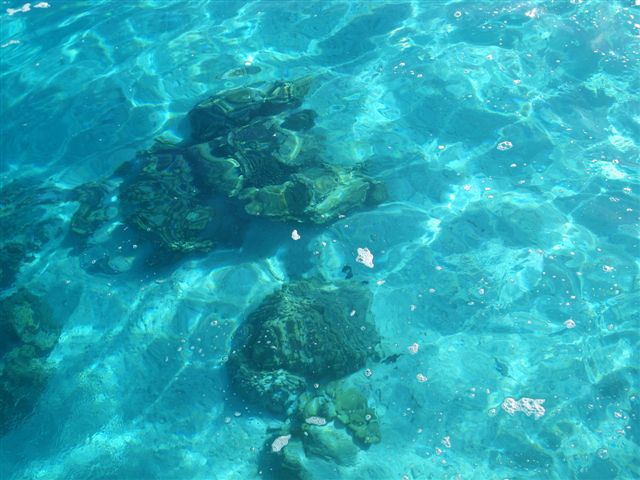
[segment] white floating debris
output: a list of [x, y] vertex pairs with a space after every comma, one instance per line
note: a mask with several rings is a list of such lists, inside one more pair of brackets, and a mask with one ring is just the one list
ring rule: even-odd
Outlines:
[[615, 269], [614, 267], [607, 265], [603, 265], [602, 268], [603, 271], [607, 273], [613, 272]]
[[278, 452], [282, 450], [289, 442], [291, 435], [289, 434], [290, 435], [285, 435], [277, 437], [273, 442], [271, 448], [272, 448], [272, 452]]
[[35, 3], [34, 8], [50, 8], [51, 6], [49, 3], [45, 2], [40, 2], [36, 4]]
[[414, 355], [418, 353], [419, 349], [419, 344], [414, 342], [414, 343], [409, 346], [408, 349], [410, 353], [410, 354]]
[[418, 382], [423, 383], [427, 381], [428, 379], [426, 376], [421, 373], [419, 373], [416, 376], [416, 380], [417, 378]]
[[10, 17], [11, 16], [15, 14], [15, 13], [26, 12], [30, 11], [31, 7], [31, 3], [26, 3], [21, 7], [16, 9], [10, 8], [9, 7], [6, 11]]
[[564, 324], [567, 329], [572, 329], [576, 327], [576, 323], [573, 319], [569, 319], [565, 321]]
[[374, 257], [368, 248], [357, 248], [357, 254], [356, 262], [361, 263], [370, 268], [374, 267], [373, 261]]
[[540, 12], [538, 8], [534, 8], [530, 10], [526, 12], [525, 11], [525, 16], [526, 16], [533, 19], [534, 18], [538, 17]]
[[312, 416], [305, 419], [305, 423], [313, 425], [322, 426], [327, 424], [327, 420], [324, 418], [316, 416]]
[[513, 146], [512, 142], [508, 141], [501, 141], [496, 147], [496, 149], [500, 151], [505, 151], [511, 149]]
[[296, 229], [294, 229], [291, 234], [291, 238], [295, 241], [299, 240], [301, 237]]
[[384, 284], [387, 282], [383, 279], [376, 281], [376, 284], [379, 286]]
[[0, 48], [5, 48], [11, 45], [15, 45], [20, 44], [20, 41], [18, 40], [12, 39], [7, 42], [1, 45], [0, 44]]
[[511, 415], [513, 415], [517, 412], [521, 412], [529, 416], [533, 415], [536, 420], [545, 414], [545, 410], [542, 405], [545, 401], [545, 399], [535, 399], [524, 397], [519, 400], [516, 400], [511, 397], [507, 397], [502, 404], [502, 408]]
[[370, 368], [366, 368], [368, 369], [365, 369], [364, 373], [365, 377], [371, 377], [373, 373], [371, 369]]
[[441, 443], [447, 448], [451, 448], [451, 443], [450, 436], [446, 436], [442, 439]]

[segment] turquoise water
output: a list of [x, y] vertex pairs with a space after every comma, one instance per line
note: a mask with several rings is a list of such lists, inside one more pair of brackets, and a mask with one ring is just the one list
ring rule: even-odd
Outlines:
[[[0, 478], [5, 479], [571, 479], [640, 479], [639, 358], [640, 9], [633, 1], [384, 1], [369, 2], [191, 1], [56, 1], [26, 4], [7, 0], [0, 18], [1, 106], [1, 207]], [[188, 111], [207, 97], [241, 87], [260, 88], [305, 77], [313, 80], [300, 108], [316, 111], [315, 125], [304, 133], [304, 150], [345, 176], [331, 191], [338, 206], [327, 221], [250, 214], [245, 200], [202, 191], [194, 200], [187, 189], [152, 190], [148, 210], [170, 221], [171, 232], [179, 237], [181, 220], [196, 208], [216, 208], [215, 226], [197, 238], [215, 245], [197, 250], [167, 248], [166, 238], [144, 230], [127, 209], [128, 188], [141, 178], [120, 167], [143, 169], [147, 161], [138, 154], [158, 140], [189, 143]], [[326, 374], [334, 363], [322, 364], [305, 378], [310, 392], [324, 392], [331, 380], [355, 390], [379, 427], [379, 442], [359, 439], [346, 419], [323, 414], [326, 425], [312, 425], [296, 410], [305, 397], [293, 398], [288, 411], [276, 412], [235, 384], [228, 359], [260, 346], [237, 343], [239, 334], [268, 296], [303, 279], [315, 279], [305, 298], [324, 292], [315, 311], [338, 311], [325, 331], [368, 319], [361, 341], [375, 344], [363, 360], [347, 359], [347, 373]], [[360, 178], [385, 188], [385, 196], [347, 206], [351, 185]], [[171, 183], [183, 173], [176, 156], [158, 170]], [[289, 443], [276, 452], [273, 441], [284, 436]]]

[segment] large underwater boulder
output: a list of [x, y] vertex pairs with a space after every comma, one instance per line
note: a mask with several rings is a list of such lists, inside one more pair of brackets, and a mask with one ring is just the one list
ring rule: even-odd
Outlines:
[[355, 168], [347, 168], [331, 165], [322, 158], [322, 150], [319, 140], [307, 132], [314, 126], [317, 115], [312, 109], [295, 110], [285, 117], [282, 112], [300, 107], [311, 86], [312, 78], [306, 77], [292, 82], [276, 82], [265, 89], [241, 88], [222, 92], [198, 104], [189, 114], [192, 128], [191, 145], [188, 149], [188, 158], [209, 189], [244, 201], [246, 213], [285, 221], [308, 222], [319, 224], [329, 223], [351, 210], [367, 205], [376, 205], [386, 199], [386, 191], [381, 182], [374, 181]]
[[284, 286], [264, 299], [235, 333], [233, 348], [227, 365], [231, 382], [243, 396], [275, 412], [286, 412], [309, 384], [341, 378], [363, 367], [368, 358], [377, 356], [378, 335], [369, 313], [371, 294], [363, 285], [351, 282], [340, 282], [329, 284], [316, 280], [300, 280]]

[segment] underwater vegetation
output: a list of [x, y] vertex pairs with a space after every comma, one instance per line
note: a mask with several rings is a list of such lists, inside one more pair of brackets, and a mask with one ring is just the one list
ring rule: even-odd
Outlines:
[[234, 336], [234, 344], [228, 363], [228, 368], [231, 382], [245, 397], [251, 399], [265, 408], [280, 413], [287, 412], [300, 394], [313, 384], [338, 379], [363, 367], [368, 358], [376, 358], [379, 339], [375, 326], [368, 313], [372, 295], [364, 286], [356, 283], [342, 282], [327, 284], [317, 280], [301, 280], [284, 285], [282, 289], [270, 295], [250, 314]]
[[[317, 114], [304, 106], [304, 99], [312, 87], [314, 78], [305, 77], [294, 81], [277, 81], [262, 88], [244, 87], [220, 92], [196, 104], [187, 116], [191, 134], [183, 141], [175, 145], [160, 138], [152, 148], [138, 152], [135, 158], [124, 163], [109, 177], [67, 189], [28, 178], [13, 181], [0, 190], [0, 227], [7, 233], [0, 244], [0, 287], [10, 287], [22, 267], [48, 243], [69, 237], [78, 245], [103, 245], [108, 252], [90, 267], [95, 271], [112, 274], [125, 272], [140, 260], [149, 266], [173, 261], [181, 254], [209, 251], [240, 237], [248, 218], [259, 216], [279, 221], [325, 224], [354, 209], [375, 205], [387, 199], [384, 184], [363, 174], [359, 168], [332, 166], [323, 155], [322, 141], [312, 134]], [[152, 251], [141, 249], [132, 257], [123, 256], [114, 246], [124, 235], [149, 245]], [[43, 185], [33, 189], [33, 182]], [[71, 216], [70, 223], [62, 219]]]
[[[189, 113], [190, 136], [178, 144], [160, 140], [117, 168], [109, 177], [67, 189], [49, 185], [34, 190], [29, 179], [13, 182], [2, 189], [1, 226], [14, 233], [0, 244], [0, 281], [3, 288], [13, 285], [21, 267], [34, 259], [48, 243], [66, 241], [80, 248], [102, 246], [105, 254], [90, 264], [90, 272], [113, 274], [128, 272], [136, 262], [151, 266], [159, 262], [169, 263], [180, 255], [210, 252], [243, 230], [242, 223], [253, 216], [298, 223], [327, 224], [354, 209], [375, 205], [387, 199], [385, 186], [355, 168], [332, 165], [323, 156], [322, 140], [312, 134], [317, 114], [303, 103], [313, 84], [312, 76], [292, 81], [278, 81], [262, 88], [246, 87], [220, 92], [196, 104]], [[345, 465], [353, 463], [359, 451], [381, 440], [377, 414], [360, 391], [343, 383], [347, 376], [380, 359], [380, 339], [370, 312], [372, 297], [367, 285], [353, 281], [329, 282], [316, 278], [291, 281], [265, 298], [236, 330], [226, 365], [230, 385], [244, 399], [287, 421], [281, 436], [292, 440], [287, 448], [272, 449], [273, 437], [266, 438], [264, 464], [271, 472], [286, 471], [293, 478], [306, 478], [306, 456], [327, 459]], [[47, 358], [61, 333], [46, 303], [23, 288], [1, 301], [2, 355], [0, 366], [2, 426], [3, 430], [31, 412], [52, 370]], [[115, 246], [125, 237], [149, 246], [131, 254]], [[53, 204], [60, 215], [45, 214]]]
[[[266, 442], [262, 466], [278, 478], [310, 478], [305, 463], [308, 456], [315, 456], [346, 465], [354, 464], [359, 450], [381, 441], [377, 412], [369, 406], [367, 398], [357, 389], [344, 383], [343, 378], [364, 367], [366, 362], [380, 359], [380, 339], [369, 311], [372, 295], [363, 284], [345, 281], [326, 283], [316, 279], [291, 282], [265, 298], [236, 331], [227, 367], [231, 383], [241, 396], [277, 414], [288, 417], [288, 423]], [[286, 439], [286, 448], [273, 446], [278, 439]]]

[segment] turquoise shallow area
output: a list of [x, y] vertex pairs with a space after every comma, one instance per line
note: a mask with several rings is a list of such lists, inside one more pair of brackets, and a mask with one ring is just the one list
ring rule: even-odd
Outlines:
[[[640, 7], [631, 0], [461, 1], [296, 1], [58, 0], [29, 6], [9, 0], [0, 14], [0, 177], [3, 188], [22, 178], [23, 192], [0, 204], [0, 241], [34, 245], [0, 295], [6, 298], [24, 287], [48, 302], [59, 326], [59, 341], [45, 356], [51, 368], [28, 413], [1, 435], [0, 479], [275, 479], [258, 466], [269, 430], [285, 420], [262, 411], [230, 388], [225, 369], [234, 331], [269, 293], [302, 276], [343, 281], [347, 265], [373, 295], [371, 310], [388, 362], [375, 360], [348, 378], [376, 408], [382, 439], [345, 464], [310, 456], [309, 467], [314, 479], [537, 479], [622, 480], [640, 478], [640, 241]], [[157, 138], [182, 140], [186, 113], [207, 95], [230, 88], [313, 75], [315, 81], [305, 104], [319, 113], [313, 133], [323, 139], [325, 162], [339, 166], [358, 166], [387, 186], [388, 198], [382, 204], [353, 210], [329, 225], [309, 225], [252, 218], [233, 242], [206, 254], [188, 254], [158, 266], [108, 274], [91, 267], [116, 248], [126, 259], [147, 248], [126, 234], [116, 243], [103, 240], [118, 227], [118, 219], [82, 243], [68, 233], [78, 202], [54, 194], [105, 178]], [[522, 399], [542, 400], [536, 413], [508, 410]], [[374, 257], [372, 269], [356, 260], [359, 248], [368, 248]], [[229, 72], [259, 66], [259, 72], [236, 76]]]

